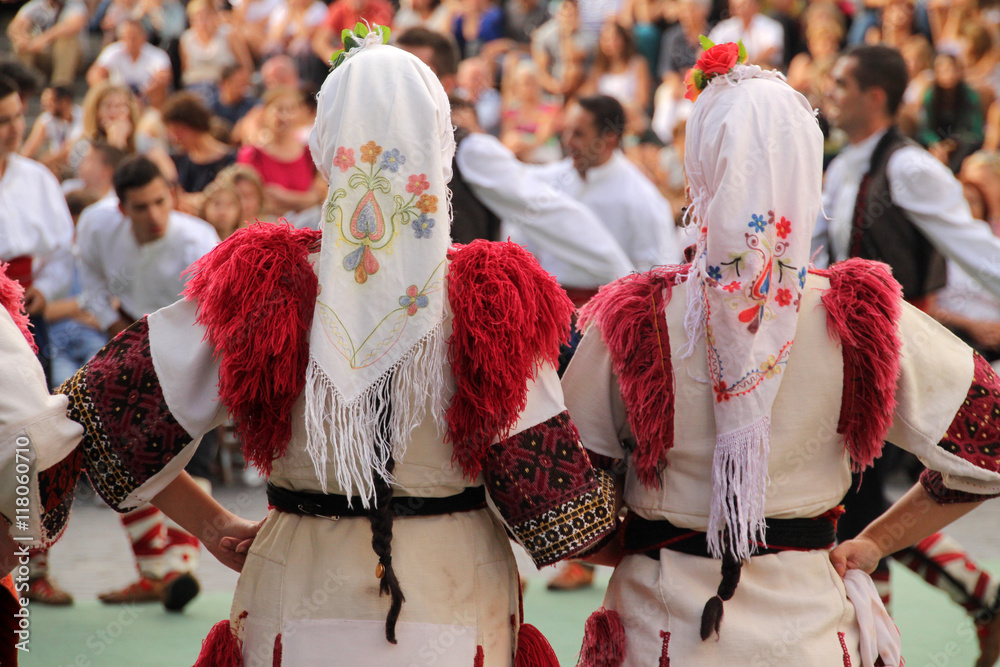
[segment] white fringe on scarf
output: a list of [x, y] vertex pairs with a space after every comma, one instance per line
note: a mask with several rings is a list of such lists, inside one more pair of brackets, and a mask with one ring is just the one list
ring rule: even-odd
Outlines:
[[733, 432], [717, 436], [713, 459], [712, 482], [712, 498], [707, 533], [708, 548], [713, 557], [721, 559], [725, 551], [729, 551], [740, 560], [748, 559], [754, 549], [754, 541], [765, 545], [765, 493], [769, 483], [768, 472], [770, 430], [770, 416], [765, 416], [752, 424]]
[[[447, 344], [442, 323], [428, 332], [411, 350], [353, 401], [348, 404], [312, 356], [306, 371], [305, 404], [306, 447], [321, 486], [327, 492], [327, 464], [332, 459], [335, 465], [337, 486], [349, 498], [359, 495], [364, 508], [368, 509], [375, 498], [375, 474], [390, 484], [394, 481], [387, 469], [389, 453], [397, 460], [403, 458], [411, 432], [424, 420], [428, 404], [439, 431], [444, 433], [445, 391], [445, 371], [447, 364]], [[393, 442], [387, 442], [379, 425], [389, 407], [380, 397], [390, 395], [391, 405], [390, 431]]]

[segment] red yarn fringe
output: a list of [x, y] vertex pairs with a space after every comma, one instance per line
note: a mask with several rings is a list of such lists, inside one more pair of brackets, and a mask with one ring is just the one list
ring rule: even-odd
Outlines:
[[852, 468], [856, 473], [864, 470], [880, 455], [896, 404], [895, 395], [900, 369], [901, 342], [898, 335], [898, 324], [901, 313], [902, 291], [887, 265], [860, 259], [850, 259], [833, 265], [829, 270], [815, 272], [830, 279], [830, 287], [821, 298], [828, 315], [828, 332], [842, 343], [844, 366], [844, 385], [838, 431], [845, 436], [846, 446], [852, 460]]
[[619, 667], [626, 659], [625, 630], [619, 615], [615, 610], [610, 610], [602, 607], [593, 613], [586, 622], [582, 649], [577, 667]]
[[473, 667], [484, 667], [484, 653], [483, 648], [480, 644], [477, 648], [476, 654], [474, 659], [474, 663]]
[[296, 230], [289, 225], [259, 223], [238, 231], [184, 272], [191, 277], [183, 295], [198, 302], [198, 322], [207, 328], [206, 336], [220, 356], [219, 395], [235, 420], [245, 459], [265, 474], [270, 474], [273, 460], [283, 454], [290, 438], [292, 408], [304, 387], [308, 353], [308, 338], [318, 287], [317, 279], [308, 261], [309, 245], [320, 238], [320, 232], [306, 229]]
[[556, 654], [546, 638], [535, 626], [528, 624], [522, 624], [518, 630], [517, 646], [515, 654], [514, 667], [559, 667], [559, 662]]
[[459, 463], [467, 476], [474, 479], [480, 472], [482, 459], [494, 438], [505, 439], [526, 404], [526, 382], [533, 377], [539, 362], [557, 363], [560, 345], [568, 340], [573, 307], [565, 293], [528, 252], [516, 244], [475, 241], [467, 246], [453, 246], [449, 253], [451, 261], [448, 273], [449, 302], [454, 315], [452, 336], [449, 341], [449, 359], [457, 388], [447, 412], [448, 440], [454, 447], [453, 460]]
[[201, 651], [193, 667], [242, 667], [243, 663], [240, 641], [231, 630], [228, 619], [215, 624], [203, 642]]
[[282, 637], [281, 633], [278, 633], [275, 638], [272, 661], [272, 667], [281, 667], [282, 661]]
[[20, 283], [6, 276], [7, 264], [0, 262], [0, 306], [6, 310], [33, 350], [37, 354], [38, 350], [29, 327], [29, 320], [23, 304], [24, 290]]
[[686, 272], [686, 267], [671, 266], [655, 269], [647, 273], [630, 275], [606, 286], [581, 310], [578, 326], [583, 330], [596, 322], [611, 354], [613, 366], [624, 401], [628, 408], [629, 423], [637, 441], [634, 463], [638, 479], [648, 488], [659, 488], [660, 472], [667, 464], [666, 454], [674, 443], [674, 388], [669, 339], [664, 310], [671, 296], [672, 288]]

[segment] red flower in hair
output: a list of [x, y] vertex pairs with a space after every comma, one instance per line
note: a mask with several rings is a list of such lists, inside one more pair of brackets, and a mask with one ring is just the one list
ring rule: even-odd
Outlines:
[[737, 63], [739, 59], [739, 46], [735, 43], [730, 42], [716, 45], [705, 51], [698, 60], [695, 67], [700, 70], [707, 76], [714, 74], [724, 74], [729, 72]]

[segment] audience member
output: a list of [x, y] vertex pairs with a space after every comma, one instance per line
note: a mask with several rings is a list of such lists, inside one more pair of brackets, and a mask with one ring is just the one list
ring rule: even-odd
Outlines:
[[769, 65], [779, 67], [783, 61], [784, 36], [781, 24], [760, 12], [759, 0], [730, 0], [729, 5], [732, 16], [718, 23], [709, 34], [709, 39], [716, 43], [734, 42], [742, 41], [748, 55], [748, 61], [762, 66]]
[[490, 42], [504, 38], [504, 16], [503, 9], [495, 4], [490, 0], [461, 0], [461, 10], [455, 18], [453, 24], [452, 33], [462, 58], [470, 58], [479, 55]]
[[65, 169], [65, 161], [72, 138], [82, 130], [82, 108], [74, 103], [72, 91], [64, 86], [55, 86], [45, 89], [41, 96], [41, 104], [43, 111], [37, 118], [28, 137], [19, 152], [23, 156], [35, 159], [44, 164], [58, 176], [62, 176]]
[[238, 63], [225, 67], [221, 73], [218, 86], [219, 94], [211, 110], [214, 115], [226, 121], [234, 128], [239, 122], [256, 104], [257, 100], [250, 92], [250, 82], [251, 72]]
[[333, 0], [330, 4], [325, 20], [317, 29], [312, 44], [315, 55], [323, 62], [328, 62], [332, 53], [341, 47], [341, 35], [343, 30], [354, 28], [357, 23], [366, 21], [370, 24], [391, 25], [393, 20], [394, 12], [392, 5], [386, 0]]
[[492, 64], [481, 57], [473, 57], [461, 61], [458, 67], [456, 82], [458, 86], [457, 93], [475, 105], [479, 124], [486, 132], [495, 136], [499, 135], [500, 129], [502, 106], [502, 101], [500, 93], [494, 86], [495, 76]]
[[211, 107], [218, 95], [217, 81], [221, 78], [222, 69], [237, 62], [249, 69], [253, 68], [252, 58], [244, 38], [228, 24], [223, 21], [211, 0], [191, 0], [186, 9], [191, 27], [180, 36], [179, 50], [183, 84], [186, 90], [197, 94]]
[[454, 18], [454, 3], [440, 0], [403, 0], [393, 20], [393, 31], [401, 32], [416, 27], [422, 27], [440, 33], [446, 34], [450, 33]]
[[983, 115], [978, 94], [964, 82], [959, 58], [942, 52], [934, 60], [934, 79], [925, 96], [919, 121], [917, 139], [938, 159], [957, 173], [963, 159], [981, 147], [983, 142]]
[[644, 118], [651, 102], [651, 77], [649, 67], [645, 58], [637, 52], [630, 33], [617, 22], [609, 22], [602, 28], [595, 61], [588, 80], [583, 89], [584, 93], [610, 96], [618, 100], [625, 108], [628, 115], [633, 118]]
[[202, 205], [199, 211], [199, 217], [211, 224], [218, 234], [220, 239], [224, 240], [230, 236], [239, 228], [246, 225], [246, 218], [244, 214], [239, 192], [234, 185], [220, 179], [216, 179], [204, 188]]
[[517, 63], [511, 70], [510, 79], [506, 84], [500, 136], [502, 143], [522, 161], [532, 163], [545, 163], [557, 160], [561, 157], [555, 127], [559, 112], [559, 107], [545, 100], [536, 67], [532, 61], [525, 59]]
[[254, 168], [248, 165], [238, 163], [229, 166], [222, 170], [216, 178], [216, 182], [235, 188], [239, 195], [244, 221], [251, 222], [267, 219], [263, 214], [264, 190], [260, 176]]
[[596, 46], [595, 39], [581, 30], [578, 0], [562, 0], [554, 17], [540, 27], [533, 35], [531, 49], [532, 57], [538, 67], [542, 85], [548, 93], [569, 99], [574, 96], [585, 80], [588, 66], [592, 61]]
[[25, 64], [39, 69], [49, 76], [50, 85], [72, 85], [82, 62], [82, 34], [87, 22], [88, 12], [87, 5], [81, 0], [29, 0], [18, 12], [8, 25], [7, 32], [15, 53]]
[[232, 147], [216, 139], [211, 133], [211, 114], [196, 94], [181, 91], [170, 97], [164, 106], [162, 118], [172, 145], [176, 150], [171, 155], [177, 171], [178, 199], [178, 209], [187, 212], [196, 212], [202, 208], [202, 198], [199, 193], [212, 181], [223, 168], [235, 162], [236, 152]]
[[539, 0], [511, 0], [505, 4], [505, 34], [507, 38], [515, 43], [519, 48], [524, 49], [530, 45], [533, 35], [538, 28], [552, 18], [546, 2]]
[[312, 41], [319, 27], [325, 20], [327, 13], [327, 6], [319, 0], [287, 0], [273, 12], [269, 18], [264, 53], [268, 55], [285, 54], [296, 60], [298, 71], [308, 80], [320, 85], [328, 70], [327, 60], [321, 60], [312, 51]]
[[159, 107], [165, 99], [172, 77], [172, 70], [168, 53], [148, 43], [146, 31], [141, 22], [134, 19], [127, 19], [118, 25], [117, 33], [120, 40], [106, 46], [88, 72], [86, 78], [88, 85], [95, 86], [103, 81], [109, 81], [112, 85], [129, 87], [134, 94], [151, 106]]
[[453, 42], [444, 34], [435, 32], [424, 27], [416, 27], [405, 31], [396, 37], [396, 45], [401, 48], [413, 54], [430, 67], [442, 84], [446, 92], [450, 94], [455, 90], [459, 58], [459, 54]]

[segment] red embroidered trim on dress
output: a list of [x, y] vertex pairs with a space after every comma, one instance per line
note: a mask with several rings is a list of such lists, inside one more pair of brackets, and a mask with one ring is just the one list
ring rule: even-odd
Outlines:
[[481, 472], [481, 461], [494, 438], [505, 439], [526, 405], [527, 383], [534, 376], [539, 362], [557, 363], [560, 346], [568, 340], [573, 307], [566, 294], [527, 251], [514, 243], [496, 243], [479, 240], [465, 246], [453, 246], [449, 253], [448, 288], [449, 304], [454, 315], [448, 353], [457, 388], [447, 412], [448, 431], [446, 440], [454, 445], [454, 459], [471, 480]]
[[0, 304], [9, 314], [35, 353], [39, 352], [29, 328], [29, 320], [23, 305], [24, 289], [18, 282], [6, 276], [7, 265], [0, 261]]
[[669, 648], [669, 644], [671, 633], [664, 631], [660, 631], [660, 635], [662, 639], [662, 645], [661, 654], [658, 667], [670, 667], [670, 659], [668, 654]]
[[583, 330], [596, 323], [610, 354], [624, 402], [628, 408], [628, 420], [637, 441], [634, 463], [638, 478], [648, 488], [659, 488], [659, 473], [667, 463], [666, 454], [674, 443], [674, 388], [669, 339], [664, 310], [671, 297], [672, 287], [684, 277], [687, 266], [658, 267], [647, 273], [630, 275], [606, 286], [580, 311], [579, 328]]
[[281, 633], [278, 633], [275, 638], [272, 662], [272, 667], [281, 667], [282, 661], [282, 637]]
[[843, 651], [843, 663], [844, 667], [851, 667], [851, 661], [850, 654], [848, 648], [846, 644], [845, 634], [841, 632], [837, 632], [840, 643]]
[[895, 400], [896, 383], [899, 376], [901, 344], [897, 329], [902, 307], [902, 290], [886, 265], [862, 259], [850, 259], [833, 265], [829, 270], [813, 272], [829, 279], [831, 287], [822, 294], [822, 302], [827, 311], [829, 334], [841, 342], [844, 367], [844, 388], [837, 432], [844, 435], [847, 449], [851, 457], [853, 470], [859, 472], [868, 467], [881, 453], [884, 438], [892, 422]]
[[473, 667], [484, 667], [484, 653], [483, 648], [480, 644], [477, 648], [476, 654], [474, 659], [474, 663]]
[[206, 336], [220, 356], [219, 396], [234, 419], [245, 458], [266, 474], [270, 474], [273, 460], [283, 454], [291, 436], [291, 409], [303, 390], [308, 359], [308, 338], [319, 283], [308, 261], [310, 245], [320, 237], [319, 231], [293, 229], [290, 225], [260, 223], [238, 231], [185, 271], [190, 278], [183, 296], [198, 302], [197, 321], [207, 328]]

